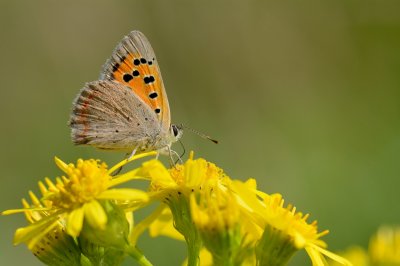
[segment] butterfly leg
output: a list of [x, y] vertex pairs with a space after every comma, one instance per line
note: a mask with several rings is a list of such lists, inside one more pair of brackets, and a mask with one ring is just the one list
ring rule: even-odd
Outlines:
[[135, 147], [130, 155], [127, 159], [128, 160], [132, 158], [136, 153], [138, 147]]
[[[111, 176], [115, 176], [119, 174], [123, 168], [123, 166], [121, 166], [117, 169], [112, 173], [111, 172]], [[126, 155], [125, 153], [125, 157], [126, 159], [129, 154], [128, 152]]]
[[175, 163], [174, 163], [172, 154], [171, 149], [168, 145], [167, 148], [169, 154], [170, 164], [171, 166], [175, 166]]
[[[168, 145], [167, 147], [169, 155], [170, 161], [171, 166], [176, 166], [176, 163], [179, 162], [182, 164], [183, 164], [183, 162], [180, 157], [178, 153], [170, 148]], [[173, 156], [175, 155], [177, 158], [177, 159], [175, 162]]]
[[[128, 160], [134, 156], [137, 150], [137, 146], [132, 152], [133, 153], [127, 153], [126, 156], [125, 154], [126, 160]], [[123, 168], [123, 166], [120, 167], [112, 173], [111, 172], [111, 176], [115, 176], [119, 174]], [[129, 158], [128, 156], [129, 154]]]
[[175, 164], [179, 163], [178, 162], [182, 164], [183, 164], [183, 162], [181, 156], [175, 151], [171, 149], [171, 151], [177, 158], [177, 160], [173, 163]]

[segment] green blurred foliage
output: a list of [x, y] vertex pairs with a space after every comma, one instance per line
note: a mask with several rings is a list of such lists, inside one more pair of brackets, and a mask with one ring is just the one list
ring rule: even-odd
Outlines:
[[[75, 147], [71, 144], [67, 123], [72, 101], [84, 83], [98, 78], [101, 67], [119, 40], [131, 30], [138, 29], [146, 34], [157, 54], [168, 93], [174, 122], [183, 123], [219, 139], [221, 144], [214, 145], [188, 132], [183, 138], [186, 148], [222, 167], [233, 178], [257, 177], [259, 188], [269, 193], [278, 192], [302, 211], [311, 213], [311, 219], [318, 219], [321, 229], [330, 229], [331, 233], [325, 238], [331, 250], [340, 250], [351, 244], [366, 245], [370, 235], [382, 223], [399, 223], [400, 213], [396, 205], [399, 201], [400, 111], [400, 1], [311, 1], [212, 0], [194, 1], [165, 0], [143, 1], [45, 1], [0, 1], [1, 110], [1, 177], [0, 210], [19, 207], [21, 198], [26, 196], [29, 189], [37, 192], [37, 181], [46, 176], [54, 177], [60, 174], [52, 161], [55, 155], [67, 161], [75, 161], [78, 157], [103, 159], [111, 164], [120, 160], [124, 154], [99, 151], [89, 147]], [[26, 223], [21, 216], [1, 217], [0, 265], [40, 265], [24, 246], [12, 247], [13, 230]], [[185, 245], [163, 238], [151, 239], [145, 235], [140, 242], [141, 247], [156, 265], [179, 265], [185, 256]], [[303, 253], [293, 260], [292, 265], [311, 265]]]

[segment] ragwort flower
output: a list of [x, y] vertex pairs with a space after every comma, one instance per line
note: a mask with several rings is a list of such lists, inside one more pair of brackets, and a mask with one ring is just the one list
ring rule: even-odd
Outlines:
[[133, 179], [137, 179], [135, 170], [116, 176], [110, 175], [119, 167], [131, 161], [147, 156], [156, 154], [154, 152], [135, 156], [129, 160], [125, 160], [110, 169], [108, 169], [106, 164], [94, 159], [86, 160], [79, 159], [76, 164], [67, 164], [55, 157], [56, 165], [67, 175], [57, 178], [55, 183], [48, 178], [45, 179], [45, 183], [39, 181], [39, 187], [43, 196], [34, 207], [21, 209], [5, 211], [1, 214], [5, 215], [20, 212], [31, 212], [40, 213], [40, 219], [34, 221], [28, 226], [17, 230], [14, 239], [14, 244], [26, 243], [29, 248], [33, 248], [46, 234], [56, 228], [61, 223], [65, 225], [66, 233], [73, 237], [79, 236], [85, 223], [94, 229], [105, 230], [109, 218], [104, 208], [104, 202], [111, 200], [124, 206], [139, 206], [145, 204], [149, 198], [146, 192], [137, 189], [117, 188], [112, 188], [115, 186]]

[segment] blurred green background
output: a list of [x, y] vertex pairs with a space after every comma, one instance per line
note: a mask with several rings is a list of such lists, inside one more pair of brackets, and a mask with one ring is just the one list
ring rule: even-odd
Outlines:
[[[311, 212], [311, 219], [317, 219], [321, 230], [330, 229], [331, 233], [325, 237], [330, 250], [337, 251], [353, 244], [367, 245], [369, 237], [380, 224], [397, 224], [400, 219], [399, 203], [400, 169], [400, 1], [262, 1], [258, 0], [150, 1], [91, 1], [73, 3], [57, 1], [1, 1], [0, 7], [1, 139], [1, 177], [0, 210], [18, 207], [29, 190], [37, 191], [37, 181], [45, 176], [54, 177], [60, 174], [52, 161], [55, 155], [67, 161], [74, 161], [78, 158], [100, 158], [112, 164], [122, 159], [124, 154], [98, 151], [90, 147], [74, 147], [71, 143], [67, 123], [73, 99], [85, 82], [97, 79], [102, 65], [118, 42], [131, 30], [138, 29], [146, 34], [157, 54], [168, 93], [174, 122], [188, 125], [220, 140], [220, 145], [215, 145], [187, 132], [183, 138], [186, 148], [222, 167], [233, 178], [257, 177], [260, 189], [270, 193], [279, 192], [302, 212]], [[22, 215], [1, 217], [0, 265], [40, 265], [24, 245], [12, 247], [12, 239], [15, 229], [26, 224]], [[145, 234], [139, 244], [155, 265], [179, 265], [185, 257], [185, 245], [165, 238], [150, 240]], [[291, 265], [311, 265], [308, 259], [301, 252], [292, 260]]]

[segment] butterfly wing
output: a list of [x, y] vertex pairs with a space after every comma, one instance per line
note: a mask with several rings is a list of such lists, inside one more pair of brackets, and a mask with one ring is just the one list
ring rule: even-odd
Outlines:
[[117, 82], [102, 80], [87, 83], [80, 92], [74, 102], [70, 122], [72, 140], [76, 144], [84, 144], [93, 146], [103, 149], [110, 149], [133, 150], [139, 147], [142, 151], [152, 147], [148, 147], [156, 137], [160, 130], [160, 126], [158, 118], [151, 108], [142, 100], [134, 94], [130, 88]]
[[171, 123], [169, 106], [167, 97], [160, 71], [155, 54], [147, 38], [140, 31], [132, 31], [129, 35], [125, 36], [115, 49], [110, 59], [108, 59], [103, 68], [100, 78], [105, 80], [116, 81], [127, 86], [141, 99], [151, 108], [158, 118], [163, 131], [168, 131]]

